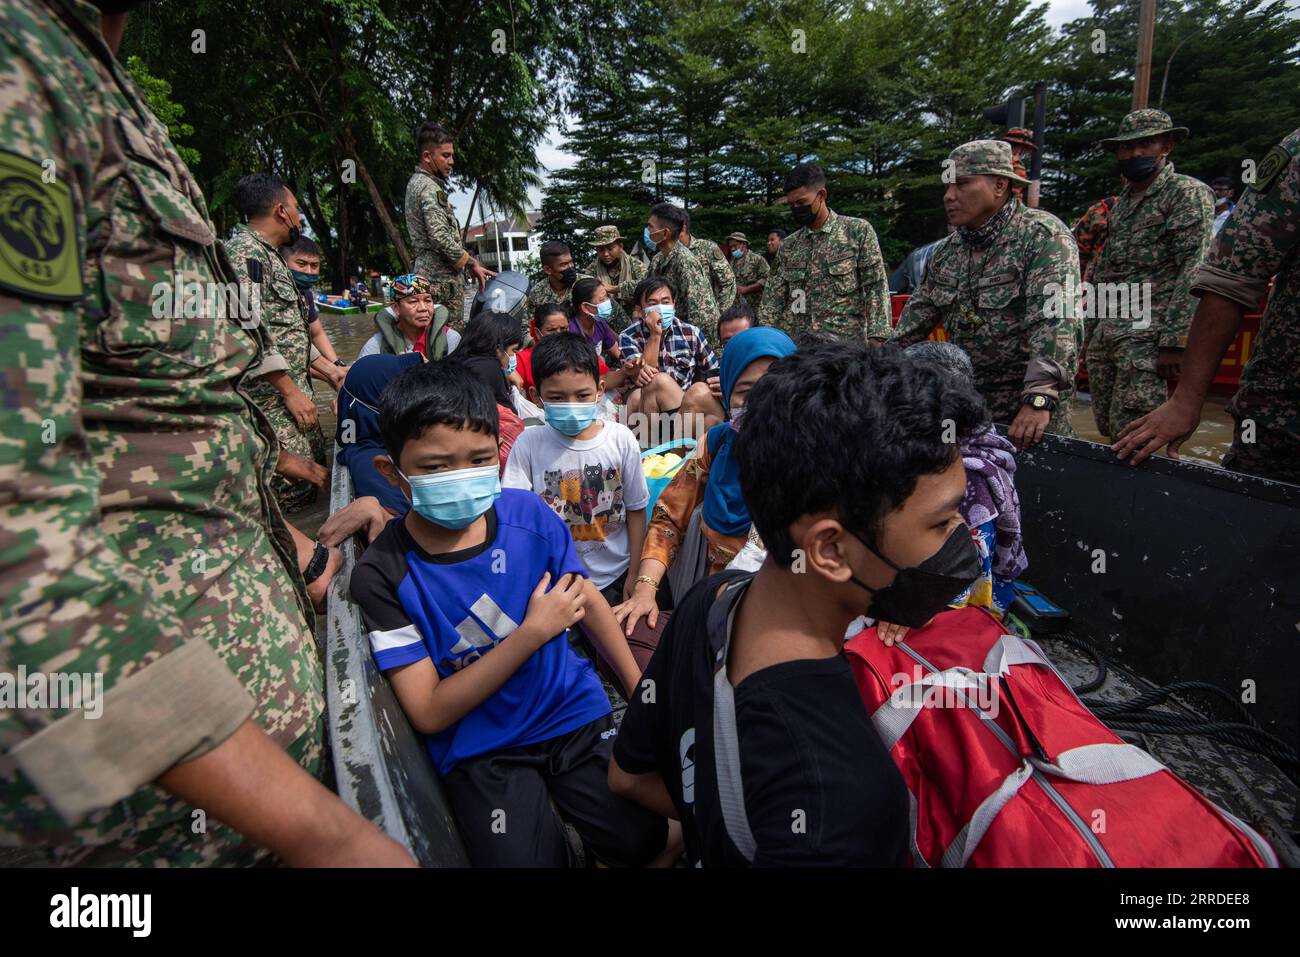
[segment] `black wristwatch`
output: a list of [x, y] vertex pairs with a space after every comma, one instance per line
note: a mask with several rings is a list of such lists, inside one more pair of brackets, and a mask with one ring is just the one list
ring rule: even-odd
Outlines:
[[1044, 410], [1052, 411], [1056, 408], [1057, 402], [1056, 400], [1047, 396], [1039, 394], [1032, 394], [1021, 397], [1022, 404], [1039, 411]]

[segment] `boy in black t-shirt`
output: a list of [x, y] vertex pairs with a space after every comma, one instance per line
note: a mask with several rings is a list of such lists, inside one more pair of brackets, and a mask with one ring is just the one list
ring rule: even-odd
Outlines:
[[901, 777], [873, 729], [842, 650], [846, 626], [863, 613], [920, 627], [979, 573], [978, 554], [958, 511], [966, 487], [958, 441], [988, 420], [977, 393], [934, 367], [913, 363], [895, 348], [872, 349], [837, 341], [778, 360], [749, 393], [743, 427], [735, 443], [744, 501], [769, 554], [757, 574], [722, 573], [689, 591], [669, 624], [625, 717], [610, 766], [610, 789], [681, 821], [689, 859], [704, 866], [890, 866], [905, 863], [908, 843], [907, 796]]

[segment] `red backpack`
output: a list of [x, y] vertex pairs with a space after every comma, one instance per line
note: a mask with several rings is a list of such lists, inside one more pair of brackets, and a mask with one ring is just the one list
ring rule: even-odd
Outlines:
[[1210, 801], [1141, 749], [1124, 742], [1088, 711], [1036, 644], [1008, 634], [998, 620], [980, 608], [968, 607], [941, 613], [924, 628], [910, 631], [904, 643], [884, 647], [872, 627], [846, 643], [846, 652], [873, 723], [904, 777], [911, 797], [913, 863], [918, 866], [1049, 867], [1278, 867], [1276, 854], [1254, 830]]

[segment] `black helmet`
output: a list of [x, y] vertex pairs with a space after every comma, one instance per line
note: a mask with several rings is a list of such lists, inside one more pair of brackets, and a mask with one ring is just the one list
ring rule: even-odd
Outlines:
[[484, 288], [475, 294], [469, 317], [471, 320], [481, 312], [498, 312], [508, 314], [520, 322], [522, 327], [527, 328], [529, 319], [528, 312], [527, 294], [530, 284], [526, 275], [518, 271], [506, 270], [489, 279]]

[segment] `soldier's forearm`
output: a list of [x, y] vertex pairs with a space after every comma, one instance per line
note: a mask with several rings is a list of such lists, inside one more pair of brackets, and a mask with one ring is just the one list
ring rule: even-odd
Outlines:
[[202, 808], [258, 845], [268, 848], [286, 863], [295, 866], [321, 866], [331, 863], [345, 863], [348, 856], [356, 853], [361, 859], [351, 861], [379, 866], [414, 866], [406, 851], [350, 809], [281, 750], [252, 720], [246, 721], [222, 743], [199, 758], [176, 765], [158, 779], [159, 785], [196, 807]]
[[1208, 290], [1203, 294], [1188, 332], [1187, 345], [1182, 358], [1180, 379], [1172, 400], [1200, 411], [1224, 355], [1238, 333], [1245, 310], [1240, 304]]

